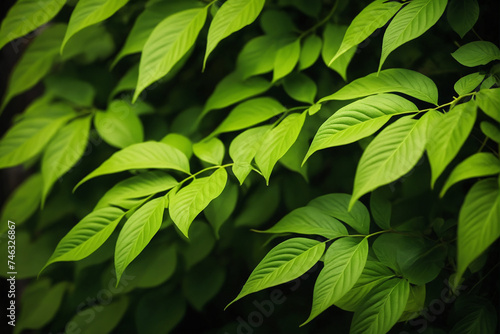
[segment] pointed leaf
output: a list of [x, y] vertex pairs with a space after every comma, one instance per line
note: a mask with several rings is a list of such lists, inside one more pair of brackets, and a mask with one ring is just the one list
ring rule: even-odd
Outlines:
[[464, 95], [471, 92], [479, 86], [485, 77], [485, 75], [478, 72], [477, 72], [465, 76], [461, 78], [456, 82], [454, 86], [454, 90], [460, 95]]
[[229, 218], [234, 211], [237, 203], [239, 190], [238, 186], [231, 182], [227, 182], [226, 186], [220, 196], [215, 199], [208, 205], [204, 211], [205, 216], [210, 223], [212, 225], [217, 238], [219, 238], [219, 230], [221, 227]]
[[314, 102], [317, 91], [317, 87], [315, 82], [307, 76], [301, 72], [297, 72], [292, 74], [285, 78], [283, 87], [285, 91], [289, 96], [298, 101], [313, 104]]
[[274, 67], [274, 60], [276, 57], [276, 53], [279, 48], [279, 39], [275, 36], [263, 35], [252, 39], [247, 42], [239, 54], [236, 62], [237, 72], [245, 80], [252, 76], [266, 73], [272, 71]]
[[314, 64], [317, 60], [320, 55], [322, 48], [322, 39], [316, 35], [312, 34], [305, 39], [301, 48], [301, 52], [299, 60], [299, 69], [304, 70], [308, 68]]
[[300, 54], [300, 39], [296, 39], [295, 41], [285, 45], [278, 49], [274, 62], [273, 83], [291, 73], [297, 64], [299, 60]]
[[209, 163], [215, 165], [221, 165], [224, 157], [225, 149], [223, 142], [217, 138], [211, 138], [211, 139], [199, 142], [193, 145], [193, 153], [201, 160]]
[[462, 46], [456, 51], [451, 54], [459, 63], [465, 66], [469, 67], [473, 67], [481, 65], [485, 65], [492, 61], [496, 60], [500, 60], [500, 49], [494, 44], [490, 42], [486, 41], [475, 41]]
[[494, 88], [492, 89], [481, 89], [476, 96], [478, 105], [485, 114], [491, 117], [500, 123], [500, 88]]
[[447, 13], [447, 18], [449, 23], [453, 30], [459, 34], [462, 39], [467, 32], [471, 30], [474, 26], [478, 19], [480, 10], [477, 0], [451, 0], [448, 6]]
[[484, 121], [480, 123], [481, 130], [487, 137], [500, 144], [500, 128], [489, 122], [485, 121]]
[[344, 53], [338, 57], [333, 61], [332, 60], [335, 55], [338, 51], [341, 45], [343, 37], [347, 30], [347, 26], [344, 26], [329, 24], [328, 23], [324, 31], [323, 40], [324, 40], [322, 52], [322, 57], [325, 64], [330, 68], [334, 70], [346, 81], [347, 79], [346, 74], [347, 68], [351, 60], [355, 53], [356, 49], [352, 48]]
[[372, 215], [375, 222], [381, 229], [388, 230], [391, 228], [392, 203], [379, 192], [377, 191], [373, 191], [370, 197], [370, 210]]

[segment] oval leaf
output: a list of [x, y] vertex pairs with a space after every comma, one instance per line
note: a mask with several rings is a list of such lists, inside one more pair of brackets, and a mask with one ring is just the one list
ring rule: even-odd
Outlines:
[[479, 17], [480, 9], [477, 0], [451, 0], [448, 6], [447, 13], [447, 18], [449, 23], [453, 30], [459, 34], [462, 39], [467, 32], [471, 30], [477, 21]]
[[473, 67], [481, 65], [485, 65], [492, 61], [496, 60], [500, 60], [500, 49], [494, 44], [490, 42], [486, 41], [475, 41], [461, 46], [458, 50], [451, 54], [459, 63], [465, 66], [469, 67]]
[[300, 54], [300, 39], [295, 40], [295, 41], [283, 46], [277, 51], [274, 61], [273, 83], [280, 79], [291, 73], [297, 64], [299, 60]]
[[215, 165], [221, 165], [224, 157], [225, 149], [223, 142], [217, 138], [211, 138], [211, 139], [199, 142], [193, 145], [193, 153], [201, 160], [209, 163]]
[[472, 91], [478, 87], [481, 83], [485, 77], [485, 75], [478, 72], [477, 72], [465, 76], [461, 78], [456, 82], [454, 86], [454, 90], [460, 95], [464, 95]]

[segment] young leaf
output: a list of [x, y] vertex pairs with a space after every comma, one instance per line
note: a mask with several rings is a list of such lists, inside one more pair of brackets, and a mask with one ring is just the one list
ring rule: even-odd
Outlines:
[[65, 0], [19, 0], [12, 6], [3, 20], [0, 30], [0, 50], [8, 43], [27, 34], [51, 20], [60, 10], [66, 2]]
[[145, 172], [126, 179], [118, 183], [106, 192], [104, 196], [99, 201], [94, 209], [97, 210], [111, 205], [121, 207], [129, 209], [136, 204], [128, 205], [130, 200], [137, 199], [148, 196], [174, 188], [178, 183], [172, 176], [160, 171], [154, 171], [150, 172]]
[[343, 224], [336, 219], [316, 208], [308, 206], [296, 209], [289, 213], [271, 228], [263, 231], [257, 231], [263, 233], [271, 233], [275, 234], [282, 233], [293, 233], [311, 235], [319, 235], [330, 239], [348, 235], [347, 230]]
[[160, 197], [146, 203], [131, 215], [124, 225], [119, 235], [117, 240], [114, 259], [117, 281], [117, 286], [124, 271], [131, 262], [138, 256], [151, 240], [158, 231], [163, 220], [163, 214], [165, 207], [165, 197]]
[[362, 42], [378, 29], [384, 26], [396, 13], [404, 3], [393, 1], [389, 2], [385, 0], [376, 0], [371, 3], [360, 12], [353, 20], [347, 30], [343, 39], [340, 47], [329, 63], [329, 65], [346, 52]]
[[75, 189], [88, 180], [98, 176], [134, 169], [156, 168], [161, 169], [174, 169], [185, 173], [189, 173], [189, 163], [187, 157], [179, 150], [167, 144], [151, 141], [135, 144], [127, 147], [115, 153], [108, 159], [102, 163], [99, 167], [89, 174], [76, 185]]
[[134, 94], [133, 101], [135, 102], [137, 98], [144, 89], [154, 82], [166, 75], [174, 66], [192, 47], [205, 23], [208, 6], [200, 9], [189, 9], [169, 16], [156, 26], [149, 37], [144, 46], [140, 63], [138, 83]]
[[479, 86], [485, 77], [485, 75], [478, 72], [477, 72], [465, 76], [461, 78], [456, 82], [454, 86], [454, 90], [460, 95], [464, 95], [471, 92]]
[[492, 61], [496, 60], [500, 60], [500, 49], [494, 44], [490, 42], [486, 41], [475, 41], [462, 46], [456, 51], [451, 54], [459, 63], [465, 66], [469, 67], [473, 67], [481, 65], [485, 65]]
[[257, 18], [264, 6], [265, 0], [227, 0], [217, 12], [211, 24], [208, 32], [207, 43], [203, 67], [205, 67], [208, 57], [218, 44], [222, 40], [235, 32], [252, 23]]
[[479, 14], [480, 10], [478, 5], [477, 0], [451, 0], [448, 6], [447, 13], [447, 18], [450, 25], [455, 32], [462, 38], [464, 37], [467, 32], [471, 30], [479, 18]]
[[300, 54], [300, 39], [296, 39], [296, 40], [279, 48], [274, 59], [273, 83], [291, 73], [297, 64], [299, 60]]
[[450, 187], [459, 182], [466, 179], [492, 175], [500, 173], [500, 160], [491, 153], [477, 153], [464, 160], [458, 165], [457, 165], [448, 178], [440, 193], [440, 197], [443, 197], [446, 192]]
[[490, 178], [478, 182], [473, 186], [466, 196], [465, 200], [460, 210], [458, 224], [458, 244], [457, 257], [458, 267], [455, 282], [460, 282], [461, 277], [469, 265], [495, 241], [500, 235], [500, 195], [498, 181], [494, 178]]
[[123, 211], [114, 207], [107, 207], [90, 213], [85, 217], [64, 236], [58, 244], [54, 252], [40, 272], [41, 272], [49, 265], [55, 262], [68, 261], [78, 261], [88, 256], [94, 252], [109, 238], [124, 215]]
[[431, 167], [432, 175], [431, 186], [433, 187], [437, 179], [456, 155], [467, 138], [474, 124], [476, 116], [476, 105], [474, 101], [469, 102], [455, 106], [453, 109], [444, 115], [438, 125], [434, 126], [428, 134], [426, 149]]
[[199, 213], [205, 209], [209, 203], [220, 195], [224, 189], [227, 181], [227, 171], [223, 168], [218, 168], [213, 174], [208, 177], [198, 178], [175, 194], [170, 199], [170, 216], [181, 232], [187, 237], [190, 225]]
[[400, 46], [420, 36], [433, 26], [437, 22], [444, 12], [447, 4], [447, 0], [413, 0], [399, 11], [389, 25], [384, 35], [381, 58], [379, 66], [379, 71], [390, 53]]
[[316, 35], [312, 34], [305, 39], [301, 48], [301, 52], [299, 60], [299, 68], [301, 71], [306, 69], [313, 65], [317, 60], [321, 52], [322, 48], [322, 39]]
[[43, 178], [42, 207], [47, 195], [55, 182], [78, 162], [82, 156], [87, 144], [91, 121], [91, 115], [85, 117], [76, 119], [61, 129], [54, 137], [47, 147], [43, 156], [41, 169]]
[[495, 88], [491, 89], [481, 89], [476, 96], [476, 100], [479, 107], [487, 115], [494, 119], [498, 122], [500, 122], [500, 88]]
[[360, 242], [350, 238], [343, 238], [336, 241], [330, 246], [325, 255], [324, 262], [325, 264], [318, 277], [314, 287], [313, 302], [311, 313], [308, 319], [302, 325], [306, 324], [332, 305], [350, 290], [355, 284], [362, 272], [366, 262], [368, 253], [368, 242], [365, 237]]
[[328, 23], [324, 31], [323, 39], [322, 58], [324, 62], [327, 66], [335, 71], [347, 82], [346, 72], [349, 64], [351, 60], [355, 53], [356, 49], [353, 48], [345, 52], [340, 56], [333, 61], [332, 60], [335, 55], [338, 51], [341, 45], [343, 37], [347, 30], [347, 26], [344, 26], [329, 24]]
[[133, 109], [133, 106], [135, 106], [121, 100], [117, 100], [112, 102], [111, 102], [106, 112], [102, 112], [98, 111], [95, 115], [94, 122], [95, 127], [98, 133], [103, 140], [110, 145], [119, 148], [124, 148], [131, 145], [142, 142], [144, 138], [144, 133], [142, 124], [139, 118]]
[[317, 91], [317, 87], [315, 82], [306, 75], [301, 72], [293, 73], [286, 78], [285, 78], [283, 87], [285, 91], [289, 96], [298, 101], [313, 104], [314, 102]]
[[255, 155], [255, 162], [259, 167], [267, 183], [268, 183], [273, 168], [278, 161], [288, 150], [295, 142], [301, 130], [305, 120], [306, 113], [299, 114], [295, 113], [288, 116], [279, 124], [268, 133], [264, 139], [260, 148]]
[[236, 137], [230, 144], [229, 151], [230, 156], [234, 163], [232, 167], [233, 172], [240, 182], [242, 184], [252, 169], [251, 163], [255, 156], [255, 155], [262, 145], [262, 143], [267, 134], [271, 129], [271, 125], [267, 125], [247, 130]]
[[226, 132], [230, 132], [248, 128], [267, 120], [285, 111], [285, 107], [280, 104], [279, 102], [272, 98], [266, 97], [262, 97], [245, 101], [236, 106], [211, 135]]
[[245, 80], [252, 76], [269, 72], [274, 69], [274, 60], [276, 57], [276, 53], [280, 45], [279, 40], [276, 36], [263, 35], [252, 39], [246, 43], [242, 50], [239, 54], [236, 62], [237, 72]]
[[339, 193], [329, 194], [318, 197], [309, 202], [307, 206], [314, 207], [331, 216], [344, 222], [360, 233], [365, 234], [369, 234], [370, 224], [370, 215], [366, 207], [360, 202], [357, 200], [349, 211], [349, 203], [351, 200], [351, 195]]
[[85, 28], [105, 20], [111, 16], [128, 2], [128, 0], [80, 0], [76, 5], [69, 20], [68, 27], [61, 46], [60, 52], [63, 54], [64, 47], [70, 38], [77, 33]]
[[201, 160], [209, 163], [215, 165], [221, 165], [224, 157], [225, 149], [223, 142], [217, 138], [212, 138], [207, 140], [196, 143], [193, 146], [193, 151], [196, 156]]
[[403, 117], [386, 128], [370, 143], [364, 152], [359, 162], [355, 178], [353, 195], [351, 199], [350, 208], [353, 202], [365, 194], [381, 186], [396, 180], [410, 171], [415, 165], [421, 157], [424, 151], [426, 142], [426, 129], [420, 122], [408, 117]]
[[160, 142], [165, 143], [174, 147], [178, 149], [185, 154], [188, 159], [192, 156], [193, 150], [193, 145], [190, 139], [183, 135], [176, 133], [169, 133], [163, 138], [162, 138]]
[[315, 152], [322, 149], [348, 144], [369, 136], [378, 130], [394, 115], [413, 112], [417, 112], [418, 108], [411, 102], [404, 98], [393, 94], [380, 94], [367, 97], [356, 101], [338, 110], [321, 125], [317, 132], [305, 157], [304, 162]]
[[71, 118], [75, 116], [74, 112], [69, 106], [61, 104], [53, 104], [49, 113], [37, 114], [24, 118], [13, 126], [9, 130], [0, 142], [0, 168], [12, 167], [20, 164], [34, 157], [42, 151], [45, 146], [61, 127]]
[[230, 303], [226, 307], [226, 308], [236, 301], [251, 293], [255, 292], [287, 282], [299, 277], [305, 273], [318, 262], [325, 250], [325, 243], [314, 240], [303, 238], [292, 238], [281, 243], [272, 249], [257, 266], [253, 271], [237, 297]]
[[319, 102], [323, 102], [331, 100], [348, 100], [375, 94], [390, 92], [399, 92], [433, 104], [437, 105], [438, 101], [438, 91], [436, 86], [432, 80], [420, 73], [411, 70], [403, 69], [387, 69], [378, 73], [373, 73], [361, 78], [355, 80], [342, 88], [334, 94], [322, 98]]
[[384, 282], [380, 285], [373, 288], [371, 292], [355, 311], [350, 330], [350, 334], [375, 334], [388, 332], [397, 321], [403, 313], [408, 299], [410, 288], [408, 281], [401, 279], [395, 278]]

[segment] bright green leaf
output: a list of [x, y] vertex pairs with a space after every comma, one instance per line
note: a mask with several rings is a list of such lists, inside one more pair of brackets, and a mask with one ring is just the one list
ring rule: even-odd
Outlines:
[[292, 73], [292, 74], [285, 78], [283, 87], [285, 91], [289, 96], [298, 101], [313, 104], [314, 102], [317, 91], [317, 87], [315, 82], [306, 75], [301, 72]]
[[225, 152], [225, 148], [223, 142], [219, 139], [214, 137], [210, 139], [201, 141], [193, 145], [193, 153], [201, 160], [209, 163], [215, 165], [221, 165], [224, 157]]
[[325, 64], [330, 68], [334, 70], [347, 82], [346, 72], [349, 64], [355, 53], [356, 49], [353, 48], [345, 52], [333, 61], [332, 60], [335, 55], [338, 51], [341, 45], [343, 38], [348, 26], [344, 26], [329, 24], [328, 23], [324, 31], [323, 40], [322, 58]]
[[239, 54], [236, 63], [237, 73], [241, 75], [243, 79], [247, 79], [252, 76], [269, 72], [274, 69], [274, 60], [276, 57], [276, 53], [279, 47], [279, 39], [274, 36], [263, 35], [252, 39], [246, 43], [242, 50]]
[[321, 53], [323, 43], [321, 38], [314, 34], [312, 34], [305, 39], [301, 48], [301, 52], [299, 60], [299, 69], [304, 70], [308, 68], [314, 64], [317, 60]]
[[486, 114], [494, 119], [498, 122], [500, 122], [500, 88], [494, 88], [492, 89], [484, 89], [480, 90], [476, 96], [476, 100], [479, 107]]
[[485, 75], [478, 72], [477, 72], [465, 76], [461, 78], [456, 82], [454, 86], [454, 90], [460, 95], [464, 95], [476, 89], [481, 83], [485, 77]]
[[279, 48], [274, 59], [273, 83], [291, 73], [297, 64], [299, 60], [300, 54], [300, 39], [296, 39], [296, 40]]
[[481, 130], [487, 137], [500, 144], [500, 128], [489, 122], [485, 121], [484, 121], [480, 123]]
[[160, 142], [162, 142], [174, 147], [178, 149], [185, 154], [188, 159], [192, 156], [193, 150], [193, 145], [190, 139], [183, 135], [176, 133], [169, 133], [163, 138], [162, 138]]
[[485, 65], [492, 61], [496, 60], [500, 60], [500, 49], [494, 44], [490, 42], [486, 41], [475, 41], [462, 46], [456, 51], [451, 54], [455, 60], [456, 60], [461, 64], [468, 67], [473, 67], [481, 65]]

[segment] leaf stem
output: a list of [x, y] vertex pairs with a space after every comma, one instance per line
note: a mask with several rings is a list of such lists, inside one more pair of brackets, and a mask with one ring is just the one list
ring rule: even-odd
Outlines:
[[178, 185], [181, 185], [191, 179], [195, 179], [198, 175], [203, 173], [209, 170], [223, 168], [229, 167], [233, 165], [234, 165], [234, 163], [230, 163], [228, 164], [217, 166], [211, 166], [203, 169], [193, 174], [192, 174], [181, 181], [180, 181]]
[[299, 37], [299, 39], [301, 39], [306, 36], [310, 33], [314, 31], [319, 27], [323, 25], [328, 22], [333, 15], [336, 10], [338, 6], [339, 1], [336, 1], [330, 12], [329, 12], [327, 16], [313, 26], [302, 33]]

